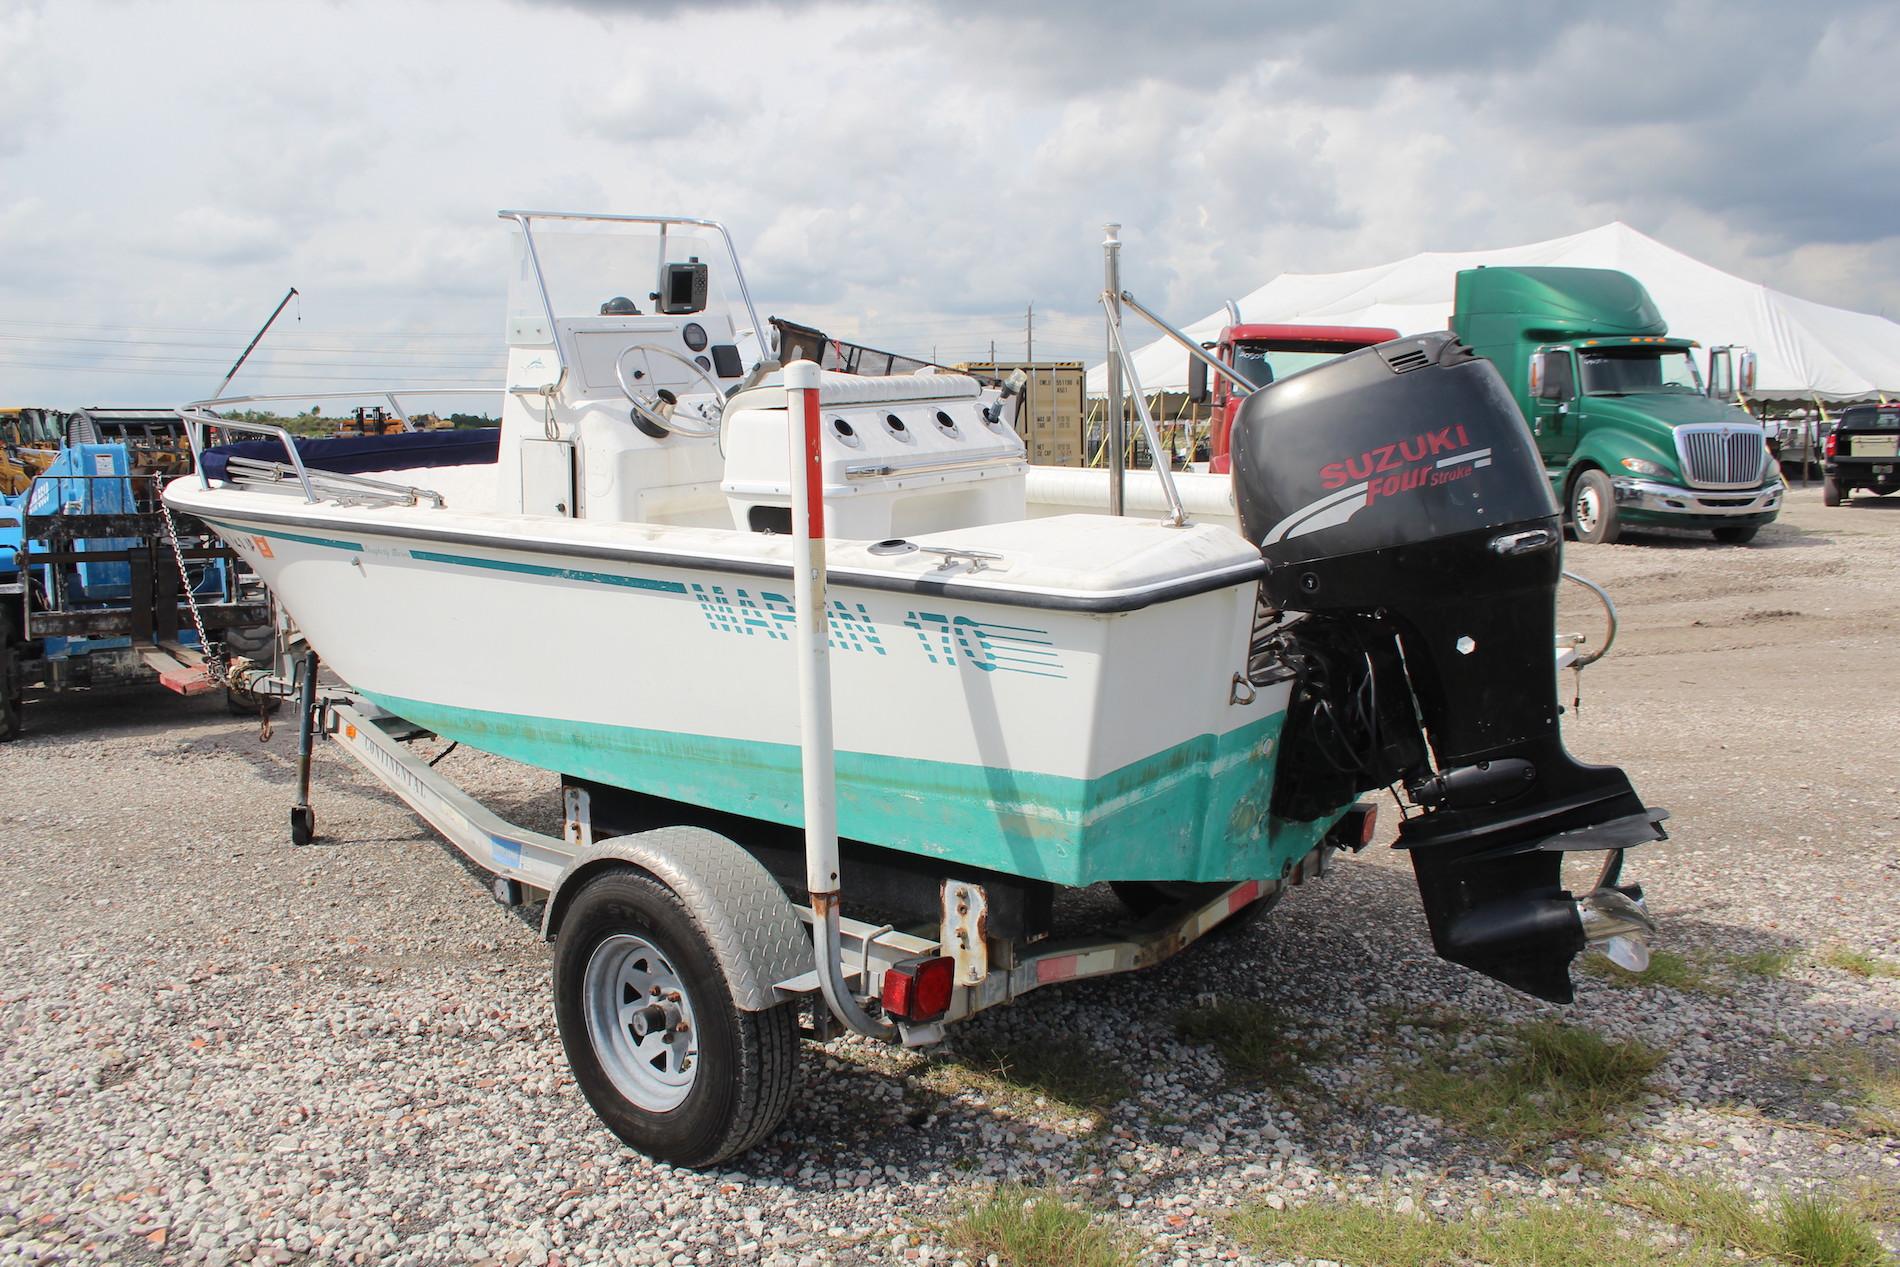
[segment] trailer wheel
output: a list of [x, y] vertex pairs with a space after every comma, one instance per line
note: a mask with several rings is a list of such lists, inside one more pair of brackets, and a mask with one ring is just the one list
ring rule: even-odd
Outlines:
[[1844, 499], [1842, 489], [1835, 476], [1824, 476], [1822, 487], [1822, 499], [1825, 507], [1838, 507]]
[[751, 1012], [739, 1010], [712, 947], [687, 907], [673, 891], [646, 874], [624, 867], [594, 877], [574, 898], [559, 928], [553, 975], [556, 1013], [564, 1049], [581, 1091], [608, 1128], [628, 1145], [661, 1161], [693, 1168], [708, 1167], [750, 1148], [774, 1131], [789, 1106], [799, 1049], [793, 1003]]
[[1613, 487], [1609, 477], [1600, 470], [1591, 469], [1583, 471], [1572, 486], [1570, 498], [1570, 514], [1577, 540], [1588, 543], [1614, 543], [1620, 536], [1621, 526], [1617, 513]]

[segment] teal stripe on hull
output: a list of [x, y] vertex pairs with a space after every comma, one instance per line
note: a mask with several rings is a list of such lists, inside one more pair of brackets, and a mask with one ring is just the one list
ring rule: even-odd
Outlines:
[[205, 519], [206, 523], [224, 534], [248, 534], [276, 540], [287, 541], [358, 553], [365, 549], [361, 543], [331, 538], [300, 534], [280, 530], [230, 524], [212, 519]]
[[[1072, 886], [1122, 879], [1206, 881], [1274, 878], [1315, 844], [1337, 815], [1301, 824], [1268, 814], [1282, 713], [1227, 734], [1198, 736], [1094, 780], [843, 750], [836, 757], [840, 835], [914, 853]], [[800, 754], [798, 746], [522, 716], [447, 706], [366, 691], [379, 706], [447, 737], [532, 766], [791, 826], [802, 822]]]
[[563, 580], [680, 594], [685, 594], [688, 588], [682, 583], [563, 567], [559, 568], [515, 561], [411, 549], [410, 556], [416, 560], [520, 574], [542, 576]]

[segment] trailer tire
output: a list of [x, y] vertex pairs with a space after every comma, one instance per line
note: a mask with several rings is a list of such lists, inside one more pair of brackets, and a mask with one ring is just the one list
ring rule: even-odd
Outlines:
[[[222, 642], [226, 651], [274, 671], [277, 666], [275, 628], [270, 623], [246, 628], [234, 628], [223, 631]], [[234, 715], [251, 717], [278, 712], [282, 704], [282, 698], [227, 686], [225, 692], [227, 710]]]
[[1822, 499], [1824, 507], [1838, 507], [1844, 501], [1843, 490], [1835, 476], [1824, 476], [1822, 484]]
[[[690, 1168], [710, 1167], [754, 1146], [776, 1129], [788, 1108], [795, 1080], [799, 1040], [793, 1002], [749, 1012], [740, 1009], [708, 936], [678, 894], [646, 873], [623, 866], [592, 876], [573, 898], [559, 926], [553, 974], [556, 1017], [566, 1055], [582, 1093], [610, 1130], [626, 1144], [658, 1160]], [[681, 1053], [656, 1036], [687, 1035]]]

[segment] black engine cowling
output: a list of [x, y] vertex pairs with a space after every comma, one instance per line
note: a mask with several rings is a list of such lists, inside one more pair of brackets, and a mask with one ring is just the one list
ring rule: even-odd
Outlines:
[[1579, 764], [1561, 744], [1554, 649], [1556, 590], [1561, 574], [1561, 519], [1534, 443], [1501, 376], [1446, 332], [1366, 348], [1255, 392], [1244, 402], [1233, 432], [1235, 494], [1242, 525], [1270, 564], [1263, 592], [1271, 608], [1304, 617], [1284, 623], [1266, 653], [1299, 679], [1282, 748], [1280, 811], [1398, 781], [1421, 811], [1403, 822], [1397, 847], [1410, 850], [1438, 953], [1546, 999], [1570, 1001], [1569, 961], [1587, 942], [1578, 901], [1561, 887], [1561, 855], [1571, 849], [1619, 850], [1660, 837], [1663, 811], [1645, 809], [1621, 769]]

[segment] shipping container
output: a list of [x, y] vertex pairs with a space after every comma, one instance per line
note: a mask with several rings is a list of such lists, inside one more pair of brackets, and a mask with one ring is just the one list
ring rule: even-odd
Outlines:
[[1001, 379], [1021, 369], [1028, 377], [1025, 399], [1016, 416], [1017, 430], [1024, 440], [1033, 465], [1080, 466], [1086, 463], [1084, 428], [1085, 413], [1084, 364], [1078, 361], [1042, 362], [998, 361], [961, 363], [955, 368], [975, 375]]

